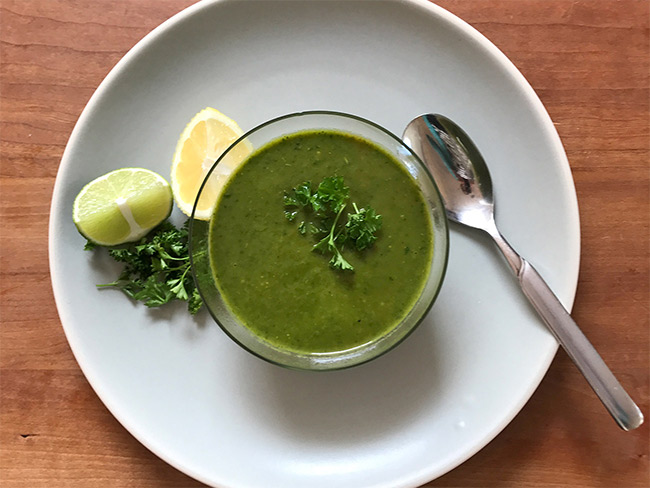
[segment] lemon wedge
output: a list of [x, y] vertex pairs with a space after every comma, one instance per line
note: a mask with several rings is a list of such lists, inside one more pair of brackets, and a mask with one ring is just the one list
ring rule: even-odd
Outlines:
[[[211, 167], [227, 148], [243, 134], [237, 123], [216, 109], [208, 107], [197, 113], [183, 130], [176, 147], [171, 172], [171, 184], [174, 200], [181, 211], [187, 215], [191, 215], [199, 189]], [[246, 141], [242, 141], [226, 155], [212, 173], [203, 190], [194, 215], [198, 220], [209, 220], [214, 206], [224, 185], [232, 173], [252, 151], [252, 146]]]

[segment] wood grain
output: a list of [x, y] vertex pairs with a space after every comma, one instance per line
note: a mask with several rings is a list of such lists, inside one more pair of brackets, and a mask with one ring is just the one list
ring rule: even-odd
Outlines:
[[[105, 409], [81, 374], [63, 335], [50, 287], [47, 256], [47, 228], [51, 192], [62, 153], [75, 121], [96, 87], [124, 53], [155, 26], [193, 2], [189, 0], [39, 0], [1, 0], [0, 13], [0, 485], [10, 487], [203, 487], [157, 458], [130, 436]], [[649, 416], [649, 305], [650, 299], [649, 208], [650, 181], [649, 32], [650, 4], [645, 0], [439, 0], [439, 4], [464, 19], [492, 40], [521, 70], [541, 98], [554, 121], [570, 160], [580, 206], [582, 240], [581, 269], [574, 315], [601, 354]], [[649, 487], [649, 424], [630, 434], [618, 430], [566, 355], [560, 351], [543, 382], [521, 413], [494, 441], [459, 468], [425, 486], [536, 487], [581, 486], [590, 487]]]

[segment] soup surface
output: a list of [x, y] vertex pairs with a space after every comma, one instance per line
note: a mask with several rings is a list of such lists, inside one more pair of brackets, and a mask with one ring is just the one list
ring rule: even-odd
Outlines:
[[[215, 208], [210, 225], [210, 257], [215, 282], [229, 308], [253, 332], [276, 347], [303, 353], [341, 351], [360, 346], [387, 333], [403, 319], [420, 295], [428, 276], [433, 250], [433, 236], [428, 207], [417, 185], [399, 161], [379, 147], [359, 137], [337, 131], [307, 131], [291, 134], [272, 142], [253, 153], [229, 180]], [[382, 226], [372, 247], [359, 251], [348, 245], [343, 246], [341, 253], [355, 271], [334, 269], [327, 263], [331, 257], [311, 250], [320, 237], [298, 231], [299, 222], [311, 219], [309, 212], [302, 212], [291, 222], [284, 215], [283, 195], [307, 180], [315, 189], [323, 179], [332, 176], [342, 176], [350, 196], [345, 212], [352, 211], [353, 201], [359, 208], [371, 207], [382, 216]]]

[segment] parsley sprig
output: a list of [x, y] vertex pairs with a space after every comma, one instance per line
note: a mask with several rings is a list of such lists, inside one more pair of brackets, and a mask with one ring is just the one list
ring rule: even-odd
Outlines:
[[301, 221], [298, 227], [299, 232], [305, 236], [308, 231], [318, 237], [319, 241], [313, 246], [313, 250], [324, 254], [331, 253], [330, 266], [335, 269], [354, 271], [354, 267], [344, 258], [341, 252], [345, 244], [349, 244], [360, 251], [370, 248], [377, 238], [376, 234], [382, 224], [382, 218], [372, 207], [360, 208], [353, 202], [353, 211], [348, 212], [345, 224], [339, 226], [339, 221], [348, 204], [349, 196], [349, 188], [345, 185], [342, 177], [335, 176], [325, 178], [314, 191], [310, 181], [302, 183], [284, 194], [285, 217], [290, 221], [294, 221], [301, 211], [312, 215], [313, 219]]
[[[157, 307], [173, 300], [187, 301], [190, 314], [195, 315], [203, 304], [191, 275], [188, 248], [188, 221], [179, 229], [166, 220], [147, 236], [136, 242], [108, 250], [110, 256], [115, 260], [125, 264], [123, 271], [116, 280], [110, 283], [97, 285], [98, 288], [117, 288], [134, 300], [141, 301], [148, 307]], [[91, 249], [96, 246], [89, 242], [84, 249]]]

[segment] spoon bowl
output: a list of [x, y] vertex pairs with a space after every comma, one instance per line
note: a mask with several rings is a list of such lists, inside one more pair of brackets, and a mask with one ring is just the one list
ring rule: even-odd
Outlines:
[[491, 179], [487, 165], [475, 145], [463, 130], [449, 119], [440, 115], [427, 114], [413, 120], [404, 131], [403, 139], [423, 160], [437, 183], [445, 204], [448, 217], [456, 221], [475, 228], [481, 228], [483, 220], [490, 218], [494, 210], [494, 203]]

